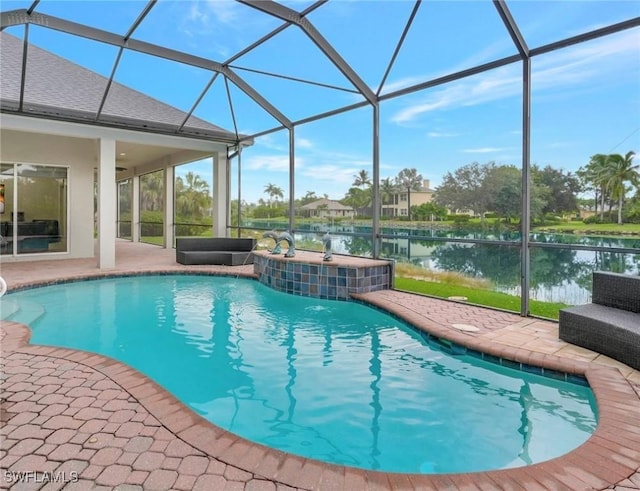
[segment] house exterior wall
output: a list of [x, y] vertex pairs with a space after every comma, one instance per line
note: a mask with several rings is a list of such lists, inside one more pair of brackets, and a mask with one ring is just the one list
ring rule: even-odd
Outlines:
[[[37, 260], [98, 257], [100, 267], [110, 268], [113, 263], [113, 248], [111, 244], [99, 243], [96, 252], [94, 232], [98, 217], [94, 213], [94, 183], [100, 163], [101, 140], [108, 140], [148, 148], [161, 147], [167, 151], [162, 158], [150, 158], [145, 162], [118, 174], [115, 178], [137, 177], [146, 171], [170, 168], [175, 165], [217, 155], [215, 173], [218, 178], [223, 180], [216, 189], [221, 194], [216, 197], [219, 210], [214, 210], [215, 216], [226, 216], [226, 145], [221, 143], [118, 129], [2, 114], [0, 129], [0, 161], [10, 164], [16, 163], [63, 166], [68, 169], [67, 182], [68, 190], [67, 252], [19, 254], [15, 256], [2, 254], [1, 261], [33, 261]], [[101, 201], [109, 219], [111, 206], [117, 211], [115, 187]], [[218, 224], [218, 233], [224, 235], [226, 231], [226, 220]], [[104, 239], [115, 241], [115, 232], [110, 240], [105, 228]], [[107, 167], [116, 165], [115, 161], [101, 163]], [[167, 246], [172, 248], [172, 240]], [[111, 151], [109, 159], [114, 157]], [[137, 183], [134, 178], [134, 188]]]
[[303, 216], [311, 217], [324, 218], [333, 218], [354, 217], [354, 210], [342, 210], [324, 209], [320, 208], [313, 210], [303, 210]]
[[[96, 140], [7, 130], [3, 130], [0, 134], [0, 160], [5, 163], [25, 163], [64, 166], [68, 167], [68, 179], [69, 195], [68, 200], [69, 216], [68, 239], [68, 253], [56, 253], [67, 258], [94, 257], [94, 204], [93, 199], [94, 169], [97, 165]], [[50, 254], [29, 254], [21, 257], [3, 256], [2, 261], [21, 260], [52, 259]]]
[[[384, 204], [382, 208], [383, 216], [408, 216], [408, 193], [404, 191], [392, 196], [392, 204]], [[432, 202], [433, 191], [411, 191], [410, 198], [411, 206], [418, 206], [422, 204]]]

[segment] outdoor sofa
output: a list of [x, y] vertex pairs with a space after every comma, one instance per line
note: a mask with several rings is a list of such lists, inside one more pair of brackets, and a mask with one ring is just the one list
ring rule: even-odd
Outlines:
[[235, 266], [253, 263], [253, 259], [252, 252], [257, 243], [256, 239], [248, 238], [178, 238], [176, 241], [176, 261], [181, 264], [188, 265], [226, 265]]
[[635, 276], [605, 272], [593, 272], [593, 282], [592, 303], [563, 309], [559, 313], [559, 338], [565, 341], [607, 355], [640, 371], [640, 276]]

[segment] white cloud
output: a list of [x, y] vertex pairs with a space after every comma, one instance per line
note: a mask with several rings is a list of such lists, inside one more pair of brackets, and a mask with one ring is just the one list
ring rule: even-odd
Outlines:
[[295, 143], [296, 147], [299, 148], [308, 149], [313, 148], [313, 144], [312, 141], [306, 138], [296, 138]]
[[207, 7], [213, 14], [218, 22], [226, 24], [233, 24], [238, 18], [239, 5], [234, 0], [207, 0], [206, 3]]
[[444, 138], [460, 136], [458, 134], [454, 133], [440, 132], [436, 131], [432, 131], [427, 133], [427, 136], [431, 138]]
[[[628, 60], [637, 57], [637, 47], [640, 43], [640, 36], [635, 32], [629, 31], [602, 40], [590, 42], [534, 58], [532, 74], [532, 88], [536, 93], [543, 91], [575, 90], [575, 86], [596, 83], [599, 77], [604, 81], [610, 81], [610, 73], [624, 73]], [[393, 115], [391, 121], [400, 124], [409, 123], [424, 114], [441, 109], [475, 105], [522, 95], [521, 63], [517, 63], [457, 81], [412, 98], [412, 104], [400, 110]]]
[[362, 168], [366, 168], [363, 162], [360, 166], [357, 165], [345, 167], [345, 166], [334, 164], [328, 164], [310, 165], [300, 172], [301, 176], [313, 179], [314, 182], [319, 181], [327, 182], [332, 184], [332, 189], [340, 188], [340, 185], [350, 187], [354, 181], [354, 177]]
[[276, 172], [289, 172], [289, 159], [288, 155], [250, 155], [252, 156], [243, 157], [242, 164], [243, 169], [255, 171]]

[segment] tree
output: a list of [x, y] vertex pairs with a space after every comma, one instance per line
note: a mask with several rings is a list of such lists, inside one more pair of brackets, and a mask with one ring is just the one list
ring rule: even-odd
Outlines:
[[614, 154], [607, 155], [603, 154], [596, 154], [591, 157], [588, 165], [578, 171], [585, 189], [591, 184], [596, 191], [596, 210], [597, 212], [598, 193], [600, 200], [600, 220], [604, 220], [604, 205], [608, 199], [610, 210], [614, 199], [618, 201], [618, 223], [622, 223], [623, 209], [627, 189], [625, 184], [629, 183], [637, 188], [640, 182], [639, 165], [633, 165], [633, 158], [636, 152], [630, 151], [626, 155]]
[[423, 182], [423, 178], [421, 174], [418, 174], [415, 168], [406, 168], [401, 170], [395, 180], [397, 187], [407, 191], [408, 203], [408, 208], [407, 206], [409, 222], [411, 220], [411, 204], [410, 195], [412, 190], [419, 190]]
[[618, 224], [622, 224], [622, 210], [626, 192], [626, 183], [629, 183], [637, 187], [640, 183], [640, 175], [638, 171], [640, 165], [633, 165], [633, 157], [636, 152], [630, 151], [624, 156], [617, 154], [609, 155], [607, 159], [607, 170], [605, 173], [606, 177], [604, 180], [607, 188], [611, 193], [612, 199], [618, 199]]
[[486, 180], [490, 183], [485, 183], [485, 187], [492, 186], [494, 190], [492, 201], [490, 205], [490, 209], [510, 223], [512, 219], [518, 218], [521, 214], [522, 207], [521, 178], [521, 171], [514, 166], [500, 166], [493, 168]]
[[489, 181], [485, 178], [495, 167], [493, 161], [483, 165], [476, 162], [458, 168], [452, 175], [449, 171], [443, 178], [442, 184], [436, 188], [434, 200], [438, 205], [446, 207], [453, 211], [466, 210], [471, 210], [483, 218], [485, 212], [489, 211], [495, 190], [488, 186]]
[[583, 168], [579, 169], [578, 174], [582, 181], [585, 189], [592, 185], [595, 192], [595, 208], [596, 214], [598, 209], [598, 201], [600, 198], [600, 219], [603, 220], [604, 207], [607, 189], [606, 188], [607, 171], [608, 163], [607, 165], [608, 156], [604, 154], [596, 154], [591, 157], [589, 163]]
[[185, 217], [203, 217], [211, 205], [211, 200], [209, 184], [199, 175], [189, 171], [184, 178], [177, 176], [175, 185], [176, 207], [176, 214]]
[[355, 187], [351, 187], [342, 201], [342, 204], [353, 207], [357, 215], [372, 202], [372, 197], [371, 188], [367, 189], [362, 189]]
[[141, 210], [154, 211], [162, 210], [164, 199], [164, 170], [161, 170], [146, 174], [140, 177], [140, 182]]
[[580, 183], [578, 179], [570, 173], [565, 174], [562, 169], [555, 169], [548, 165], [541, 170], [536, 166], [532, 166], [532, 180], [534, 184], [543, 186], [548, 189], [548, 194], [547, 201], [542, 211], [544, 214], [551, 213], [560, 215], [576, 211], [578, 208], [577, 195], [580, 191]]
[[363, 188], [368, 185], [371, 186], [372, 182], [367, 171], [363, 169], [363, 170], [359, 171], [358, 174], [354, 175], [354, 179], [353, 186]]
[[269, 206], [272, 206], [272, 201], [275, 197], [276, 206], [277, 204], [277, 198], [283, 198], [283, 193], [282, 189], [274, 184], [270, 183], [265, 186], [264, 192], [269, 196]]
[[298, 200], [298, 204], [299, 206], [303, 206], [307, 204], [318, 200], [319, 198], [314, 191], [307, 191], [303, 197]]
[[427, 203], [423, 203], [417, 206], [412, 206], [412, 215], [415, 220], [422, 221], [433, 221], [434, 218], [439, 219], [445, 219], [447, 215], [447, 209], [432, 202]]

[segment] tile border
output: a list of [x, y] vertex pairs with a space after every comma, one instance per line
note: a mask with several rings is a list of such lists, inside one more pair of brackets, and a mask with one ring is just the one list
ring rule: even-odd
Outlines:
[[[565, 455], [533, 465], [511, 469], [455, 474], [406, 474], [377, 472], [325, 463], [289, 454], [247, 441], [214, 425], [198, 415], [146, 376], [123, 363], [102, 355], [76, 350], [29, 344], [31, 332], [27, 326], [9, 321], [3, 321], [2, 353], [16, 352], [67, 359], [91, 368], [103, 374], [132, 395], [144, 408], [177, 437], [214, 458], [276, 482], [305, 489], [319, 489], [320, 483], [330, 480], [346, 489], [364, 488], [403, 489], [412, 486], [419, 489], [518, 489], [518, 483], [535, 482], [540, 489], [603, 489], [617, 484], [637, 472], [640, 459], [640, 398], [631, 385], [617, 369], [501, 345], [445, 328], [391, 302], [355, 296], [361, 301], [389, 312], [432, 336], [451, 341], [467, 349], [530, 366], [585, 377], [594, 392], [599, 412], [598, 426], [592, 436], [583, 444]], [[50, 282], [24, 284], [10, 291], [80, 280], [141, 275], [170, 275], [183, 274], [241, 276], [255, 279], [254, 275], [188, 270], [157, 270], [159, 271], [82, 275]]]

